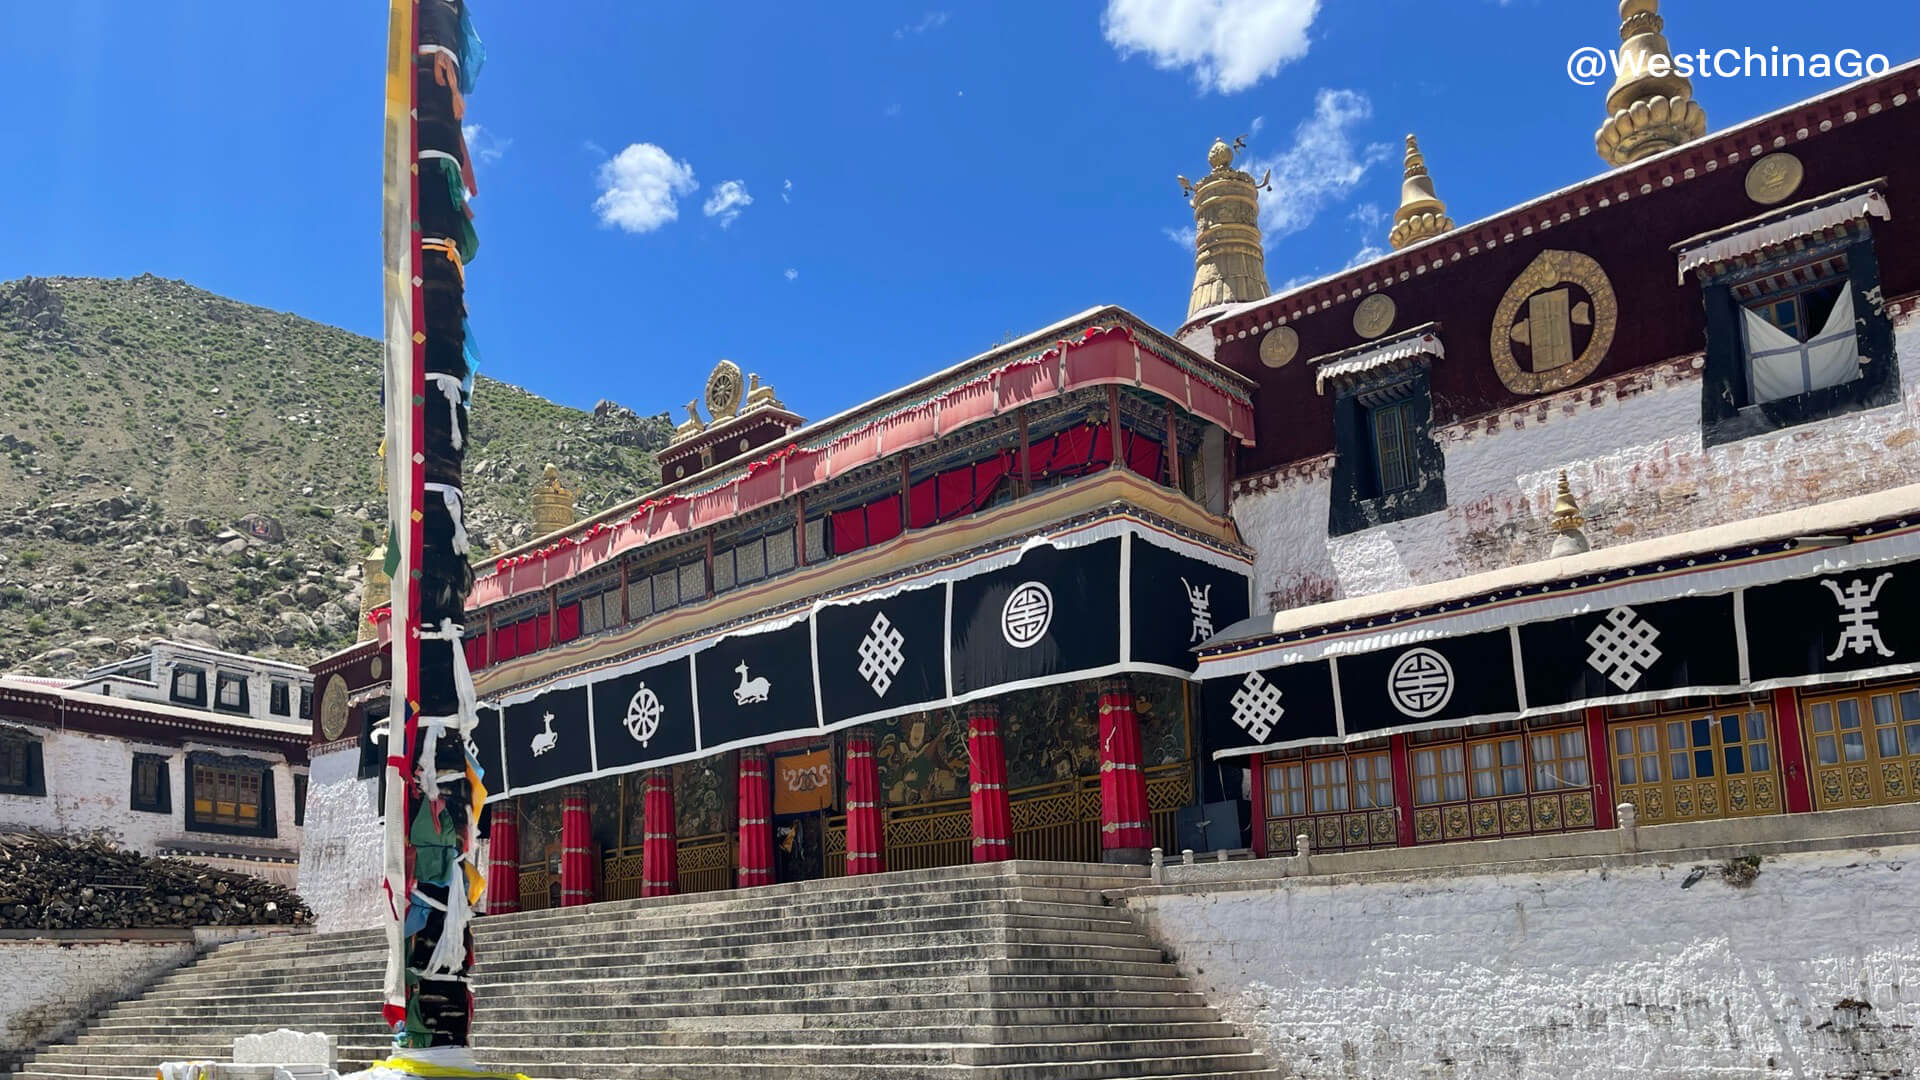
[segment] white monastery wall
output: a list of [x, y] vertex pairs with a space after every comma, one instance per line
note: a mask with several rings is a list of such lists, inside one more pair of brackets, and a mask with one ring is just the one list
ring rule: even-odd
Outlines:
[[1708, 448], [1700, 433], [1701, 357], [1687, 357], [1541, 398], [1527, 405], [1441, 428], [1435, 434], [1446, 456], [1446, 510], [1337, 537], [1328, 537], [1332, 455], [1292, 464], [1238, 483], [1231, 511], [1256, 556], [1256, 609], [1268, 611], [1438, 581], [1544, 558], [1553, 538], [1548, 526], [1556, 473], [1566, 468], [1595, 549], [1920, 482], [1920, 318], [1910, 311], [1894, 318], [1902, 391], [1901, 402]]
[[310, 763], [305, 833], [300, 858], [298, 892], [315, 914], [315, 930], [322, 933], [379, 927], [385, 904], [382, 873], [382, 824], [376, 809], [377, 779], [357, 780], [359, 752], [353, 739], [315, 747]]
[[1920, 906], [1913, 893], [1920, 846], [1769, 856], [1744, 888], [1727, 883], [1715, 862], [1689, 887], [1694, 865], [1646, 863], [1563, 871], [1436, 874], [1399, 882], [1301, 877], [1242, 891], [1190, 889], [1126, 899], [1213, 1003], [1265, 1048], [1283, 1076], [1385, 1080], [1614, 1080], [1904, 1077], [1920, 1060]]
[[0, 938], [0, 1011], [0, 1066], [33, 1046], [59, 1036], [72, 1023], [113, 1002], [132, 995], [159, 976], [191, 960], [197, 951], [193, 940], [59, 940]]
[[[301, 849], [300, 827], [296, 826], [293, 770], [278, 753], [203, 744], [170, 747], [82, 733], [31, 728], [41, 735], [45, 796], [0, 794], [0, 828], [32, 829], [63, 834], [105, 833], [130, 850], [152, 855], [162, 847], [208, 845], [226, 848], [262, 848], [291, 855]], [[186, 830], [186, 753], [201, 750], [274, 761], [276, 837], [263, 837], [191, 832]], [[167, 813], [131, 810], [132, 767], [135, 753], [162, 754], [168, 757], [170, 808]]]

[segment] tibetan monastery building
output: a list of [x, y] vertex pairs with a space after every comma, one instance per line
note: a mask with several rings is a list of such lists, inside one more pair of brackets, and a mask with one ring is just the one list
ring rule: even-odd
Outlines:
[[[1920, 64], [1909, 64], [1713, 132], [1685, 79], [1625, 79], [1595, 108], [1604, 174], [1464, 225], [1448, 216], [1445, 163], [1476, 148], [1408, 145], [1390, 253], [1319, 281], [1270, 293], [1256, 215], [1261, 186], [1221, 141], [1189, 192], [1198, 233], [1188, 319], [1170, 335], [1110, 306], [1062, 322], [811, 425], [726, 361], [661, 457], [661, 488], [579, 522], [559, 475], [534, 494], [542, 537], [476, 568], [465, 650], [484, 704], [472, 751], [488, 774], [493, 910], [1004, 858], [1139, 859], [1152, 847], [1256, 853], [1419, 845], [1752, 815], [1791, 815], [1920, 800], [1920, 203]], [[369, 886], [308, 894], [325, 927], [371, 924], [379, 862], [374, 798], [387, 698], [378, 637], [319, 662], [305, 873]], [[1652, 3], [1635, 3], [1620, 32], [1629, 52], [1667, 49]]]

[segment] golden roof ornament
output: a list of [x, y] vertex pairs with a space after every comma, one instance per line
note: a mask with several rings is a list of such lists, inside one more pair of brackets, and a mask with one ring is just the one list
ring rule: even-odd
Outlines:
[[1620, 0], [1621, 38], [1617, 68], [1619, 74], [1605, 101], [1609, 116], [1596, 133], [1596, 151], [1610, 165], [1617, 166], [1648, 157], [1702, 136], [1707, 128], [1704, 110], [1693, 98], [1691, 80], [1674, 71], [1671, 47], [1662, 32], [1665, 23], [1658, 13], [1658, 0]]
[[773, 389], [770, 385], [762, 385], [758, 373], [749, 373], [746, 403], [743, 411], [751, 411], [764, 407], [784, 408], [784, 404], [775, 397]]
[[699, 416], [697, 400], [690, 400], [684, 407], [689, 418], [677, 425], [669, 441], [670, 446], [698, 435], [705, 431], [707, 425]]
[[1196, 226], [1195, 276], [1189, 303], [1188, 320], [1210, 308], [1265, 298], [1270, 292], [1265, 272], [1263, 243], [1258, 220], [1258, 191], [1271, 188], [1271, 170], [1257, 184], [1249, 173], [1232, 168], [1236, 152], [1246, 149], [1244, 135], [1229, 143], [1217, 138], [1207, 154], [1211, 170], [1196, 183], [1183, 176], [1177, 178], [1193, 207]]
[[1557, 557], [1589, 551], [1591, 546], [1583, 530], [1585, 521], [1571, 492], [1566, 470], [1560, 470], [1556, 486], [1550, 526], [1555, 535], [1549, 557]]
[[383, 542], [375, 546], [362, 560], [362, 585], [360, 611], [356, 641], [372, 640], [377, 634], [377, 629], [367, 617], [373, 610], [387, 605], [391, 599], [391, 580], [384, 567], [387, 549]]
[[1451, 230], [1454, 226], [1443, 201], [1439, 199], [1414, 135], [1409, 133], [1405, 139], [1404, 177], [1400, 204], [1394, 215], [1394, 223], [1389, 234], [1389, 243], [1396, 250]]
[[561, 484], [557, 467], [549, 462], [543, 469], [543, 478], [535, 485], [530, 495], [535, 536], [544, 536], [572, 525], [576, 519], [573, 501], [575, 492]]

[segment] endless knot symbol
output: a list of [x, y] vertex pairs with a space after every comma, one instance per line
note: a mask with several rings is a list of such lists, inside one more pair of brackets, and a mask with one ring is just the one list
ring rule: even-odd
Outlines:
[[1869, 588], [1861, 578], [1854, 578], [1843, 592], [1832, 580], [1823, 580], [1822, 584], [1832, 593], [1841, 610], [1838, 616], [1842, 629], [1841, 638], [1827, 660], [1837, 660], [1849, 649], [1856, 654], [1864, 654], [1870, 647], [1883, 657], [1893, 657], [1896, 652], [1886, 647], [1875, 622], [1881, 613], [1873, 607], [1884, 584], [1893, 576], [1892, 572], [1883, 572]]
[[1639, 618], [1631, 607], [1621, 606], [1611, 610], [1604, 621], [1590, 632], [1585, 641], [1593, 649], [1587, 659], [1587, 664], [1623, 691], [1632, 690], [1644, 673], [1664, 654], [1652, 644], [1661, 633], [1650, 622]]
[[1053, 612], [1053, 599], [1047, 586], [1037, 581], [1028, 581], [1015, 588], [1004, 604], [1001, 619], [1003, 636], [1008, 644], [1016, 648], [1026, 648], [1038, 643], [1048, 630]]
[[630, 700], [623, 723], [630, 735], [644, 747], [657, 732], [664, 712], [664, 707], [656, 693], [642, 682]]
[[1429, 648], [1415, 648], [1401, 655], [1387, 674], [1389, 699], [1402, 713], [1415, 718], [1430, 716], [1444, 707], [1450, 699], [1454, 688], [1454, 675], [1447, 658]]
[[1266, 680], [1258, 671], [1250, 673], [1231, 699], [1233, 722], [1258, 742], [1265, 742], [1285, 710], [1281, 705], [1282, 691]]
[[877, 612], [870, 626], [869, 632], [860, 642], [858, 652], [861, 659], [858, 669], [860, 676], [867, 681], [877, 696], [884, 697], [891, 685], [893, 678], [904, 665], [903, 635], [881, 612]]

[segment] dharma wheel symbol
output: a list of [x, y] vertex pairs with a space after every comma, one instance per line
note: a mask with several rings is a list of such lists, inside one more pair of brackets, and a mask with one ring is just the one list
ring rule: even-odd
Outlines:
[[642, 682], [628, 704], [624, 724], [630, 735], [644, 747], [657, 732], [665, 709], [656, 693]]

